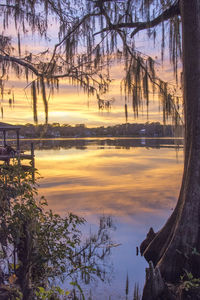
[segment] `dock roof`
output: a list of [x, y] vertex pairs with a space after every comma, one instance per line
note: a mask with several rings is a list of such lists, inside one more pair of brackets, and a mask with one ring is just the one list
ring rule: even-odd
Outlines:
[[11, 124], [0, 122], [0, 131], [16, 130], [20, 130], [21, 127], [20, 126], [16, 126]]

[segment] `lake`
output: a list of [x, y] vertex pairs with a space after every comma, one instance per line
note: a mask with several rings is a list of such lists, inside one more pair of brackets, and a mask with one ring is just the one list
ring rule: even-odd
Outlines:
[[[47, 198], [50, 208], [61, 214], [70, 211], [83, 217], [87, 220], [86, 231], [93, 231], [97, 230], [98, 218], [102, 215], [111, 215], [117, 229], [111, 233], [114, 243], [121, 245], [113, 248], [109, 263], [113, 265], [113, 269], [110, 275], [110, 284], [95, 282], [87, 290], [95, 291], [95, 300], [113, 299], [125, 299], [126, 278], [128, 273], [129, 281], [129, 299], [133, 299], [133, 292], [134, 284], [138, 282], [142, 290], [144, 282], [146, 262], [142, 256], [136, 256], [136, 248], [142, 242], [151, 226], [156, 231], [163, 225], [175, 207], [180, 187], [183, 168], [183, 139], [173, 139], [167, 138], [153, 139], [152, 138], [98, 138], [42, 140], [35, 140], [35, 164], [41, 175], [39, 192]], [[22, 141], [25, 147], [31, 141]]]

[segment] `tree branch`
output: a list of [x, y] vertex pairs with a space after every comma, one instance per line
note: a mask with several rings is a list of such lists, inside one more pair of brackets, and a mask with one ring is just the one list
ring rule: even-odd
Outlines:
[[[165, 21], [177, 15], [180, 15], [179, 0], [175, 0], [177, 1], [167, 9], [161, 14], [157, 17], [150, 21], [144, 22], [125, 22], [116, 24], [112, 24], [110, 20], [108, 21], [108, 16], [103, 15], [106, 17], [106, 18], [109, 25], [101, 30], [101, 31], [95, 33], [94, 35], [101, 34], [99, 33], [105, 32], [111, 30], [116, 30], [126, 28], [134, 28], [136, 29], [132, 32], [131, 37], [132, 37], [138, 32], [145, 29], [152, 28], [158, 25], [163, 21]], [[100, 9], [102, 10], [102, 4]]]
[[177, 1], [167, 9], [164, 12], [154, 19], [150, 21], [146, 22], [139, 22], [139, 23], [136, 27], [134, 31], [132, 32], [131, 37], [132, 37], [137, 33], [142, 30], [154, 27], [158, 25], [162, 22], [168, 20], [173, 17], [179, 15], [180, 15], [179, 0], [175, 0]]
[[[75, 25], [67, 34], [68, 35], [65, 35], [61, 41], [55, 45], [51, 59], [49, 63], [49, 65], [50, 67], [50, 65], [53, 61], [55, 57], [56, 53], [58, 47], [62, 45], [67, 39], [68, 38], [84, 23], [87, 18], [94, 16], [99, 16], [99, 13], [91, 13], [86, 15], [79, 21]], [[46, 69], [48, 70], [49, 67]]]
[[[134, 55], [132, 51], [128, 45], [126, 41], [126, 36], [122, 30], [118, 28], [117, 31], [123, 42], [123, 43], [127, 50], [129, 54], [130, 54], [132, 58], [138, 61], [138, 58]], [[173, 108], [176, 112], [178, 117], [182, 124], [183, 124], [183, 121], [177, 109], [175, 104], [172, 99], [173, 98], [170, 98], [171, 106], [172, 104]], [[149, 73], [148, 71], [147, 74], [147, 75], [151, 82], [155, 84], [158, 88], [162, 88], [160, 86], [156, 80], [156, 78], [153, 79]], [[111, 22], [108, 15], [107, 15], [106, 11], [102, 8], [101, 9], [103, 14], [106, 19], [106, 20], [110, 27]], [[140, 63], [141, 68], [145, 71], [146, 71], [146, 67], [142, 64]], [[177, 5], [179, 2], [179, 0], [178, 0]], [[163, 93], [164, 93], [163, 89], [162, 92]]]
[[29, 69], [30, 70], [37, 76], [42, 76], [42, 74], [38, 72], [38, 71], [34, 66], [27, 62], [23, 61], [22, 60], [15, 57], [14, 57], [7, 55], [1, 55], [0, 53], [0, 62], [2, 61], [6, 61], [16, 63], [24, 67]]

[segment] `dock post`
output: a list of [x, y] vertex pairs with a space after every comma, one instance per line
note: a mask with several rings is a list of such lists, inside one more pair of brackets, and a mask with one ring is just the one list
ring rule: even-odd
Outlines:
[[31, 158], [32, 172], [32, 180], [34, 184], [35, 181], [35, 160], [34, 149], [34, 145], [32, 141], [31, 146]]
[[19, 153], [20, 148], [19, 139], [19, 130], [16, 131], [17, 137], [17, 150]]
[[3, 130], [3, 136], [4, 148], [6, 145], [6, 132], [7, 131]]

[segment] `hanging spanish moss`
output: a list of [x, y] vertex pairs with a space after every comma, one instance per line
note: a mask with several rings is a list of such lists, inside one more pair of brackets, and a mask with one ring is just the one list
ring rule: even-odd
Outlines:
[[31, 85], [32, 94], [33, 106], [33, 113], [34, 121], [37, 125], [38, 122], [37, 109], [37, 98], [36, 85], [34, 80]]
[[21, 42], [20, 35], [19, 31], [17, 35], [18, 39], [18, 51], [20, 57], [21, 55]]
[[[76, 85], [82, 89], [89, 96], [96, 96], [99, 109], [106, 106], [109, 110], [112, 102], [104, 99], [110, 98], [105, 94], [109, 91], [110, 77], [110, 68], [116, 61], [124, 64], [125, 75], [121, 84], [122, 95], [132, 100], [133, 113], [136, 118], [146, 106], [147, 119], [149, 112], [150, 95], [158, 93], [161, 100], [164, 122], [171, 118], [175, 121], [179, 120], [179, 108], [176, 102], [177, 93], [172, 93], [168, 85], [163, 87], [164, 82], [155, 75], [155, 63], [153, 59], [137, 51], [137, 38], [140, 31], [145, 30], [148, 38], [153, 38], [155, 42], [160, 36], [161, 42], [161, 59], [164, 60], [164, 51], [167, 45], [166, 36], [168, 32], [170, 59], [173, 66], [175, 79], [178, 83], [178, 66], [181, 55], [181, 36], [178, 0], [155, 0], [101, 1], [73, 0], [31, 1], [5, 0], [5, 4], [0, 4], [0, 11], [4, 32], [0, 36], [0, 54], [1, 80], [8, 81], [10, 69], [19, 78], [26, 78], [27, 84], [32, 88], [33, 113], [35, 122], [37, 122], [37, 115], [36, 94], [41, 93], [44, 105], [45, 115], [45, 121], [48, 122], [48, 98], [46, 94], [46, 84], [51, 94], [58, 88], [59, 82]], [[24, 50], [22, 46], [24, 37], [31, 32], [38, 35], [44, 45], [48, 37], [47, 33], [50, 24], [49, 19], [55, 20], [55, 29], [57, 29], [58, 39], [52, 50], [48, 48], [42, 52]], [[11, 38], [6, 35], [6, 31], [12, 27], [16, 30], [17, 46], [12, 43]], [[124, 111], [126, 116], [127, 106]], [[44, 10], [44, 14], [39, 13]], [[36, 80], [36, 85], [32, 83]]]
[[174, 72], [176, 79], [177, 82], [178, 80], [178, 62], [181, 57], [182, 57], [181, 42], [181, 38], [180, 25], [181, 25], [180, 21], [180, 17], [176, 16], [170, 20], [170, 30], [169, 43], [169, 47], [170, 59], [173, 65]]
[[128, 110], [127, 103], [125, 103], [125, 114], [126, 124], [128, 121]]
[[44, 106], [45, 114], [45, 122], [47, 125], [48, 121], [48, 104], [46, 94], [46, 89], [44, 79], [44, 77], [41, 77], [40, 82], [42, 93], [42, 97]]

